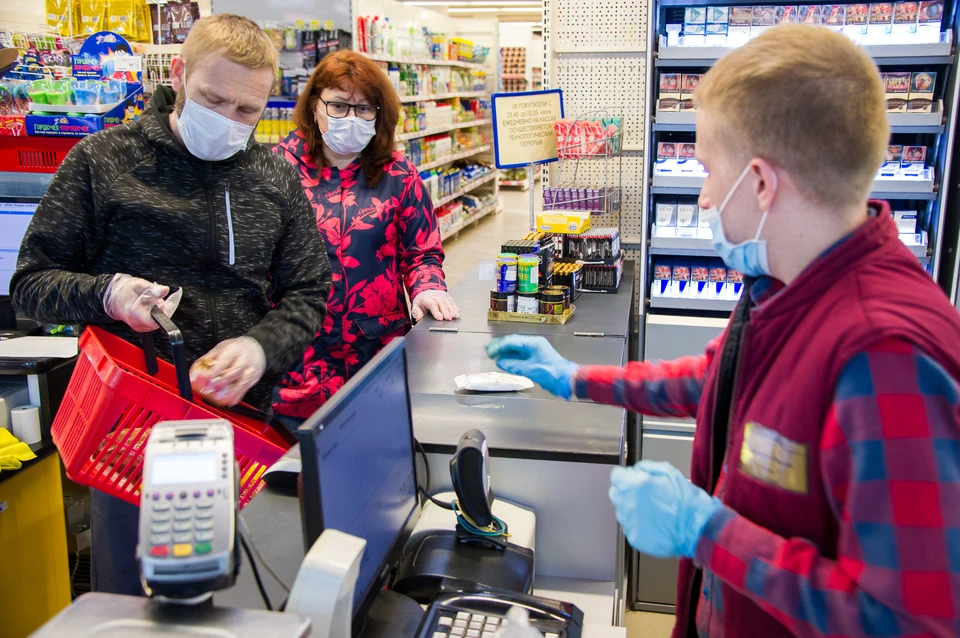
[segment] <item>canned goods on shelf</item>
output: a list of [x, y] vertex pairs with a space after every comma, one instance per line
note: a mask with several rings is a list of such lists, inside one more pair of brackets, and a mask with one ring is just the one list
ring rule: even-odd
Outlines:
[[538, 314], [539, 308], [539, 297], [538, 293], [524, 293], [522, 292], [517, 295], [517, 312], [524, 314]]
[[518, 260], [518, 291], [522, 293], [537, 293], [539, 289], [539, 259], [536, 257], [520, 257]]
[[518, 256], [513, 253], [501, 253], [497, 259], [497, 290], [501, 292], [509, 292], [514, 293], [517, 289], [518, 263]]

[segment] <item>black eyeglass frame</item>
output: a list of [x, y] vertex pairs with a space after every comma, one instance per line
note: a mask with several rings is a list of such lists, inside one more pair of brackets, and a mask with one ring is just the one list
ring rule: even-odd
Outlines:
[[[336, 119], [341, 119], [349, 116], [350, 111], [353, 110], [354, 115], [362, 119], [366, 119], [358, 115], [357, 107], [362, 106], [375, 109], [375, 114], [373, 119], [364, 121], [375, 121], [379, 115], [380, 107], [381, 106], [369, 104], [352, 104], [336, 100], [328, 102], [321, 97], [317, 98], [325, 107], [325, 112], [327, 116]], [[347, 106], [346, 114], [341, 116], [330, 115], [329, 108], [331, 104], [339, 104]]]

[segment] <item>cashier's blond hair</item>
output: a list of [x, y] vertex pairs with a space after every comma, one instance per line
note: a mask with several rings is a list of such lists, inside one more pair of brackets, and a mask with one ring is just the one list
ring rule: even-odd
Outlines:
[[708, 112], [720, 142], [732, 155], [729, 159], [741, 167], [758, 156], [789, 172], [803, 195], [821, 206], [839, 207], [859, 204], [867, 200], [876, 173], [883, 162], [890, 136], [884, 92], [878, 68], [866, 53], [843, 35], [823, 27], [803, 25], [782, 25], [770, 30], [721, 58], [700, 82], [694, 96], [697, 108]]
[[253, 70], [268, 69], [276, 70], [278, 63], [278, 53], [272, 42], [263, 30], [248, 18], [233, 14], [225, 13], [210, 16], [200, 20], [193, 25], [183, 45], [181, 54], [188, 73], [199, 60], [208, 55], [218, 54], [233, 62]]

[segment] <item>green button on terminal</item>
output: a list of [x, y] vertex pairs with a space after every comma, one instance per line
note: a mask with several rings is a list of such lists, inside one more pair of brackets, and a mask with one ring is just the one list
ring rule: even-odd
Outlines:
[[201, 543], [196, 543], [195, 548], [195, 553], [199, 555], [209, 553], [212, 551], [212, 544], [208, 542], [199, 542]]

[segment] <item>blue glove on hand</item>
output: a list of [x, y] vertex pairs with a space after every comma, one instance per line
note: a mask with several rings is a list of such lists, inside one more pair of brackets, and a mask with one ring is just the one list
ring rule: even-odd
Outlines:
[[721, 502], [690, 482], [682, 473], [669, 463], [654, 461], [642, 461], [629, 468], [615, 468], [611, 474], [610, 499], [616, 509], [616, 516], [630, 545], [639, 551], [660, 558], [680, 556], [692, 559], [707, 521], [722, 506]]
[[496, 362], [498, 367], [508, 373], [527, 377], [552, 394], [568, 400], [572, 393], [572, 385], [578, 366], [564, 358], [542, 337], [511, 335], [491, 341], [485, 348], [488, 356]]

